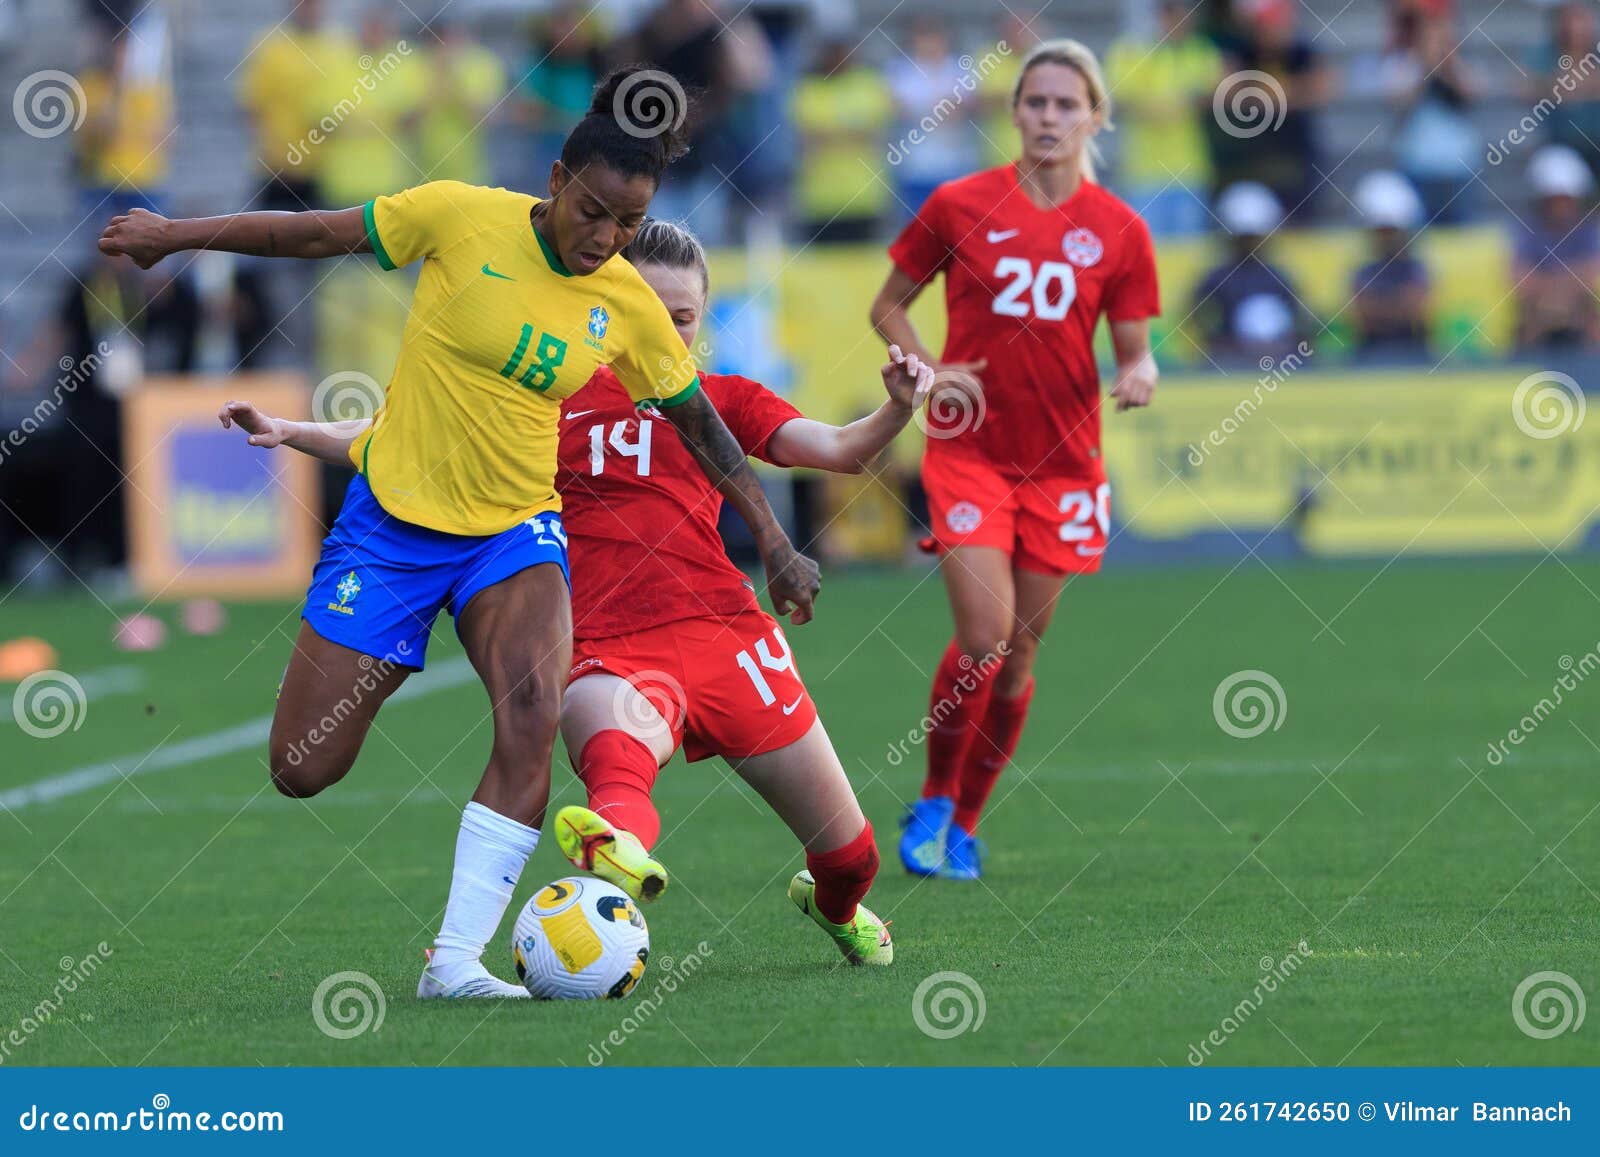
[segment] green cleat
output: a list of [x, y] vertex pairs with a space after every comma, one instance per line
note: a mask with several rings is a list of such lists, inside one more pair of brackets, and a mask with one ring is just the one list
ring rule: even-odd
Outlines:
[[630, 832], [615, 827], [596, 813], [585, 807], [572, 805], [562, 808], [557, 814], [555, 823], [557, 843], [565, 857], [575, 866], [619, 887], [633, 899], [642, 903], [652, 902], [665, 890], [669, 879], [665, 868], [649, 854], [637, 837]]
[[808, 870], [801, 870], [792, 880], [788, 889], [789, 897], [801, 911], [807, 914], [831, 937], [846, 959], [853, 964], [890, 965], [893, 960], [893, 945], [887, 924], [864, 906], [858, 904], [855, 916], [846, 924], [832, 924], [814, 905], [815, 880]]

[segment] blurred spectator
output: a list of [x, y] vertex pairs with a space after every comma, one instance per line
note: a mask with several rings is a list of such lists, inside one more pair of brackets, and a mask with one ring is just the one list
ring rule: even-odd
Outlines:
[[429, 98], [426, 68], [415, 43], [400, 40], [386, 8], [371, 4], [363, 11], [357, 57], [346, 56], [324, 75], [310, 97], [314, 121], [334, 121], [319, 144], [313, 143], [323, 194], [333, 208], [360, 205], [378, 195], [397, 191], [423, 180], [411, 141], [424, 101]]
[[1460, 224], [1472, 217], [1474, 174], [1484, 154], [1485, 140], [1471, 117], [1471, 106], [1476, 96], [1476, 81], [1460, 55], [1447, 0], [1410, 0], [1391, 11], [1391, 46], [1380, 64], [1381, 85], [1398, 127], [1394, 148], [1396, 164], [1420, 194], [1425, 218], [1429, 223]]
[[201, 310], [191, 283], [170, 261], [143, 272], [129, 260], [98, 255], [69, 281], [52, 314], [18, 361], [16, 386], [51, 382], [44, 395], [60, 402], [47, 426], [55, 451], [53, 488], [58, 497], [61, 540], [60, 555], [71, 570], [86, 580], [97, 570], [120, 567], [126, 559], [122, 482], [121, 398], [148, 374], [187, 373], [193, 368]]
[[1266, 239], [1282, 222], [1283, 210], [1273, 192], [1258, 182], [1242, 182], [1229, 187], [1218, 200], [1215, 212], [1229, 238], [1227, 257], [1203, 277], [1197, 289], [1192, 314], [1205, 339], [1209, 356], [1220, 365], [1259, 361], [1263, 357], [1276, 358], [1292, 351], [1310, 332], [1309, 319], [1287, 271], [1268, 262], [1262, 252]]
[[309, 146], [309, 134], [321, 111], [313, 111], [313, 99], [327, 76], [338, 72], [359, 53], [351, 37], [322, 28], [321, 0], [302, 0], [284, 20], [256, 42], [241, 69], [237, 97], [255, 126], [257, 159], [263, 183], [258, 202], [260, 209], [298, 211], [324, 205], [317, 184], [318, 150]]
[[908, 220], [939, 184], [974, 171], [978, 162], [970, 119], [972, 104], [962, 100], [969, 77], [952, 51], [942, 23], [923, 17], [913, 23], [908, 52], [902, 50], [890, 63], [886, 73], [897, 111], [896, 140], [888, 154], [895, 167], [893, 179], [901, 217]]
[[[241, 68], [237, 96], [254, 126], [258, 189], [256, 208], [289, 212], [326, 207], [318, 176], [322, 150], [312, 143], [311, 134], [324, 110], [315, 107], [318, 94], [330, 76], [342, 74], [359, 53], [353, 36], [323, 27], [321, 0], [302, 0], [283, 21], [256, 42]], [[240, 259], [238, 277], [261, 307], [255, 339], [240, 347], [245, 358], [265, 364], [306, 364], [311, 360], [313, 310], [305, 303], [316, 281], [316, 272], [311, 263]]]
[[1594, 346], [1600, 338], [1600, 313], [1596, 307], [1595, 289], [1600, 280], [1600, 226], [1585, 209], [1595, 187], [1594, 177], [1580, 155], [1566, 145], [1548, 145], [1538, 151], [1529, 163], [1527, 178], [1535, 197], [1532, 220], [1523, 222], [1515, 229], [1513, 275], [1517, 307], [1516, 344], [1522, 352], [1560, 350]]
[[993, 48], [986, 44], [977, 54], [979, 74], [975, 127], [979, 137], [980, 167], [995, 167], [1015, 161], [1019, 153], [1017, 132], [1013, 120], [1013, 96], [1023, 60], [1042, 39], [1039, 29], [1042, 13], [1027, 19], [1009, 10], [1001, 22], [1000, 33]]
[[[1316, 111], [1332, 96], [1332, 78], [1309, 41], [1296, 35], [1296, 0], [1235, 0], [1233, 30], [1223, 46], [1228, 73], [1219, 92], [1226, 112], [1213, 119], [1212, 141], [1216, 180], [1222, 188], [1244, 179], [1267, 185], [1288, 209], [1290, 220], [1301, 220], [1309, 214], [1317, 187]], [[1267, 79], [1231, 74], [1262, 73]]]
[[748, 4], [724, 17], [716, 0], [665, 0], [632, 37], [618, 47], [617, 59], [649, 61], [672, 75], [696, 101], [691, 123], [690, 152], [671, 166], [652, 206], [655, 215], [684, 223], [709, 244], [723, 244], [731, 239], [729, 174], [748, 159], [750, 148], [737, 140], [730, 123], [731, 110], [740, 96], [758, 91], [771, 82], [772, 62], [770, 46], [761, 27], [748, 13]]
[[1574, 0], [1552, 7], [1550, 17], [1551, 26], [1550, 41], [1533, 63], [1534, 80], [1530, 83], [1528, 96], [1532, 102], [1559, 101], [1546, 122], [1553, 141], [1572, 147], [1586, 162], [1593, 173], [1600, 177], [1600, 69], [1595, 68], [1593, 59], [1600, 37], [1594, 5]]
[[1423, 222], [1423, 205], [1414, 188], [1398, 173], [1379, 170], [1366, 176], [1356, 187], [1354, 199], [1370, 237], [1374, 256], [1353, 274], [1351, 293], [1356, 323], [1356, 354], [1363, 360], [1412, 360], [1427, 356], [1430, 281], [1425, 265], [1409, 250], [1412, 234]]
[[1159, 40], [1130, 36], [1117, 39], [1107, 54], [1108, 82], [1117, 95], [1118, 192], [1133, 205], [1156, 235], [1181, 235], [1204, 231], [1210, 219], [1203, 198], [1210, 190], [1212, 175], [1205, 125], [1211, 116], [1211, 99], [1224, 72], [1221, 54], [1194, 26], [1189, 0], [1162, 0]]
[[529, 193], [545, 196], [551, 164], [558, 159], [565, 137], [585, 113], [605, 68], [597, 25], [582, 2], [568, 0], [555, 6], [543, 20], [530, 45], [529, 58], [522, 69], [520, 114], [533, 133], [531, 178], [521, 185]]
[[456, 180], [471, 184], [493, 184], [488, 160], [489, 118], [504, 96], [505, 76], [498, 57], [468, 34], [458, 20], [446, 16], [434, 25], [439, 39], [425, 55], [422, 65], [427, 71], [427, 97], [423, 105], [419, 134], [419, 151], [425, 180]]
[[168, 52], [166, 16], [158, 5], [150, 5], [106, 41], [95, 35], [94, 61], [79, 75], [85, 102], [85, 120], [75, 136], [79, 173], [85, 199], [84, 214], [100, 221], [138, 206], [159, 212], [168, 175], [168, 149], [174, 128], [174, 101]]
[[885, 146], [893, 116], [893, 100], [879, 71], [851, 55], [854, 44], [846, 39], [827, 43], [814, 71], [800, 83], [794, 95], [792, 116], [800, 131], [803, 151], [795, 205], [803, 238], [826, 242], [859, 241], [873, 237], [891, 197], [883, 175]]

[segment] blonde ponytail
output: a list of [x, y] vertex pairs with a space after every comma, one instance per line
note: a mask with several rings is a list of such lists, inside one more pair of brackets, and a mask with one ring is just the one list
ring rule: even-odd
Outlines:
[[[1024, 81], [1030, 69], [1039, 64], [1055, 64], [1073, 68], [1084, 78], [1092, 111], [1097, 116], [1102, 130], [1112, 130], [1112, 100], [1098, 60], [1093, 51], [1082, 42], [1069, 38], [1059, 38], [1041, 42], [1025, 57], [1013, 91], [1013, 107], [1019, 102]], [[1092, 136], [1086, 142], [1082, 167], [1084, 177], [1092, 181], [1096, 179], [1096, 166], [1102, 159], [1098, 144]]]

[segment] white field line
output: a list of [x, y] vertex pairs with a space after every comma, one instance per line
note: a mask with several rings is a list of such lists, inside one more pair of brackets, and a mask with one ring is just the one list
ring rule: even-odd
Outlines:
[[[163, 746], [153, 752], [130, 755], [73, 769], [0, 793], [0, 810], [16, 811], [29, 806], [57, 801], [126, 777], [123, 767], [138, 769], [130, 774], [141, 775], [186, 766], [267, 743], [272, 715], [264, 715], [236, 726]], [[421, 697], [465, 683], [477, 677], [467, 658], [457, 656], [408, 679], [388, 701], [395, 702]]]

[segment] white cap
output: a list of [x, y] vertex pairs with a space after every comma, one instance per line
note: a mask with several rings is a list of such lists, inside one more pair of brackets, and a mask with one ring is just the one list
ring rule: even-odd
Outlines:
[[1375, 227], [1407, 230], [1418, 226], [1423, 214], [1423, 207], [1419, 197], [1410, 183], [1396, 171], [1380, 170], [1368, 174], [1356, 186], [1354, 201], [1366, 224]]
[[1548, 145], [1540, 148], [1528, 165], [1527, 178], [1537, 196], [1570, 196], [1580, 198], [1588, 196], [1594, 188], [1594, 179], [1589, 167], [1575, 150], [1565, 145]]
[[1281, 204], [1269, 188], [1257, 182], [1248, 181], [1231, 184], [1219, 197], [1216, 206], [1216, 213], [1226, 231], [1232, 236], [1265, 236], [1278, 226], [1282, 216]]

